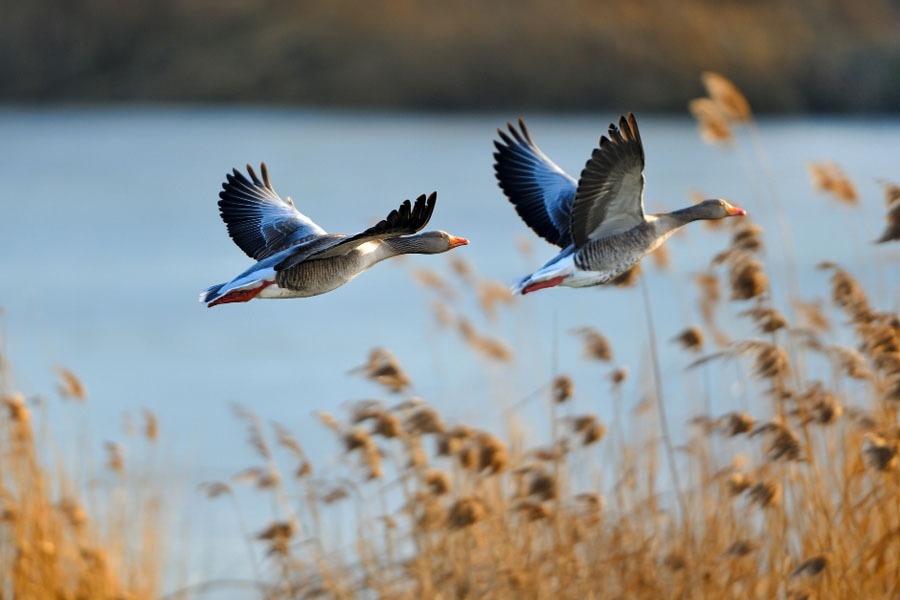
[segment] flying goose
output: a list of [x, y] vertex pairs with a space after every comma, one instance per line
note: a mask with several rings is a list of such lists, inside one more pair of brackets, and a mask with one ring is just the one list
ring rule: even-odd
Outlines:
[[436, 203], [436, 192], [418, 197], [414, 204], [406, 200], [379, 223], [356, 235], [329, 234], [296, 209], [289, 196], [285, 201], [276, 193], [270, 181], [266, 165], [262, 162], [260, 179], [251, 166], [247, 165], [248, 178], [236, 169], [226, 177], [218, 204], [221, 216], [233, 241], [256, 263], [227, 283], [213, 285], [200, 294], [200, 300], [210, 307], [225, 303], [246, 302], [256, 298], [280, 298], [311, 297], [329, 292], [345, 284], [378, 262], [402, 254], [438, 254], [468, 243], [466, 239], [453, 236], [443, 231], [418, 232], [425, 227], [430, 219]]
[[541, 237], [563, 250], [536, 272], [519, 279], [512, 287], [513, 293], [524, 294], [555, 286], [584, 287], [605, 284], [630, 268], [644, 256], [658, 247], [675, 231], [691, 221], [745, 215], [745, 211], [721, 199], [710, 199], [689, 207], [663, 214], [645, 214], [643, 206], [644, 167], [645, 157], [635, 116], [630, 113], [609, 126], [608, 137], [603, 136], [577, 181], [561, 169], [537, 147], [521, 117], [517, 128], [508, 122], [508, 132], [498, 129], [500, 141], [495, 140], [494, 169], [499, 185], [524, 222]]

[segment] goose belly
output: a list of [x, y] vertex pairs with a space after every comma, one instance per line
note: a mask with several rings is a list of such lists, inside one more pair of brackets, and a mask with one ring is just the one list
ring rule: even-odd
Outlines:
[[576, 274], [563, 284], [573, 287], [582, 287], [605, 284], [622, 274], [639, 262], [641, 258], [661, 244], [663, 240], [653, 239], [646, 239], [642, 236], [624, 236], [604, 239], [590, 242], [580, 249], [574, 256], [574, 261], [577, 268]]
[[284, 271], [279, 272], [276, 276], [276, 285], [268, 287], [261, 293], [259, 297], [272, 298], [286, 298], [309, 297], [327, 293], [347, 283], [370, 266], [364, 259], [366, 255], [360, 252], [354, 251], [349, 254], [322, 260], [313, 260], [301, 263]]
[[278, 299], [297, 298], [308, 297], [319, 294], [311, 294], [300, 291], [288, 289], [276, 284], [275, 285], [271, 285], [262, 290], [256, 297], [262, 299]]
[[580, 269], [564, 282], [561, 285], [572, 287], [586, 287], [606, 284], [628, 270], [640, 260], [641, 256], [631, 256], [624, 260], [618, 261], [614, 264], [590, 270]]

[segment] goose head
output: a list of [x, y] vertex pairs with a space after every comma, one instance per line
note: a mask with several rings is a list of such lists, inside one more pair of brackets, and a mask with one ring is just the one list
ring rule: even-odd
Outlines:
[[430, 254], [436, 254], [445, 252], [457, 247], [470, 244], [468, 239], [454, 236], [444, 231], [428, 231], [417, 235], [392, 239], [392, 244], [398, 250], [403, 253]]
[[744, 209], [737, 207], [722, 199], [707, 199], [691, 207], [685, 211], [689, 213], [691, 220], [716, 220], [728, 217], [737, 216], [745, 216], [747, 213]]

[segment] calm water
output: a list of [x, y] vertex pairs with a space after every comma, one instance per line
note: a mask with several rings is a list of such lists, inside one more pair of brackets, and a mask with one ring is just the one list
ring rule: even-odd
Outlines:
[[[544, 385], [557, 370], [574, 375], [579, 409], [610, 413], [604, 366], [585, 362], [571, 328], [590, 324], [612, 340], [616, 364], [629, 366], [633, 375], [624, 395], [633, 404], [650, 372], [646, 366], [647, 335], [640, 289], [547, 290], [521, 300], [493, 326], [474, 307], [471, 290], [452, 275], [445, 255], [385, 263], [329, 295], [305, 300], [263, 301], [207, 309], [196, 301], [198, 292], [243, 270], [250, 262], [230, 241], [217, 215], [216, 200], [226, 170], [266, 160], [276, 189], [328, 231], [355, 232], [383, 217], [402, 200], [437, 189], [440, 197], [431, 225], [471, 239], [471, 245], [455, 251], [486, 277], [508, 282], [553, 255], [553, 248], [530, 235], [494, 184], [490, 145], [496, 128], [517, 115], [445, 116], [352, 114], [285, 110], [7, 110], [0, 111], [0, 254], [0, 305], [4, 312], [4, 343], [19, 390], [52, 399], [60, 447], [83, 443], [99, 449], [105, 440], [127, 441], [122, 420], [146, 407], [159, 415], [163, 439], [159, 467], [183, 499], [187, 550], [202, 556], [187, 578], [217, 577], [242, 569], [244, 549], [235, 545], [234, 517], [220, 505], [197, 501], [194, 485], [200, 481], [227, 478], [256, 461], [228, 405], [237, 401], [292, 430], [313, 455], [327, 464], [337, 461], [337, 445], [312, 415], [319, 410], [338, 411], [347, 401], [384, 396], [378, 388], [346, 371], [364, 361], [370, 347], [386, 345], [399, 357], [416, 383], [415, 393], [436, 405], [448, 419], [502, 428], [504, 408]], [[838, 261], [858, 275], [885, 309], [900, 305], [900, 247], [870, 245], [883, 226], [884, 203], [878, 178], [900, 180], [900, 119], [761, 121], [760, 136], [775, 183], [775, 194], [791, 228], [799, 288], [806, 299], [825, 294], [827, 277], [813, 268], [820, 260]], [[660, 212], [689, 204], [691, 191], [727, 198], [748, 210], [767, 233], [768, 263], [782, 306], [785, 298], [785, 252], [772, 209], [772, 196], [746, 137], [734, 152], [703, 145], [691, 120], [639, 115], [647, 157], [647, 211]], [[697, 406], [695, 380], [681, 375], [687, 360], [668, 340], [699, 318], [690, 277], [727, 245], [727, 234], [697, 225], [669, 242], [673, 267], [665, 273], [647, 264], [668, 403], [678, 428]], [[514, 366], [484, 365], [455, 334], [440, 331], [429, 307], [435, 295], [412, 281], [410, 269], [431, 266], [445, 275], [478, 328], [507, 338], [518, 354]], [[538, 144], [562, 167], [576, 175], [614, 113], [569, 117], [525, 115]], [[812, 191], [805, 166], [809, 160], [836, 159], [857, 183], [863, 202], [850, 209]], [[65, 365], [82, 377], [90, 397], [87, 408], [56, 407], [52, 365]], [[249, 497], [245, 505], [253, 529], [270, 520], [269, 506]], [[518, 410], [527, 427], [539, 430], [541, 406], [533, 402]], [[743, 390], [733, 387], [731, 397], [715, 398], [724, 411], [747, 399]], [[531, 258], [516, 250], [520, 236], [533, 241]], [[743, 320], [728, 324], [737, 335], [750, 331]], [[144, 453], [134, 441], [136, 461]]]

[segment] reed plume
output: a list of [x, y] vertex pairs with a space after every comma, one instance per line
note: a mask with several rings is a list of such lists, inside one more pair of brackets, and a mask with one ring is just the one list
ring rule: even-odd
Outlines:
[[734, 141], [734, 135], [725, 115], [715, 101], [708, 98], [698, 98], [690, 101], [688, 107], [690, 112], [698, 122], [701, 138], [706, 142], [712, 144], [723, 144], [728, 145]]
[[895, 184], [888, 182], [884, 182], [885, 196], [885, 201], [887, 212], [885, 216], [886, 225], [881, 235], [876, 241], [876, 243], [884, 243], [890, 241], [900, 240], [900, 185]]
[[728, 79], [716, 72], [706, 71], [701, 74], [701, 80], [709, 96], [723, 116], [730, 121], [738, 123], [749, 122], [752, 118], [752, 113], [749, 102], [736, 85]]
[[839, 165], [835, 162], [828, 161], [824, 162], [809, 162], [808, 167], [813, 187], [832, 196], [841, 202], [852, 205], [858, 204], [859, 196], [856, 187]]

